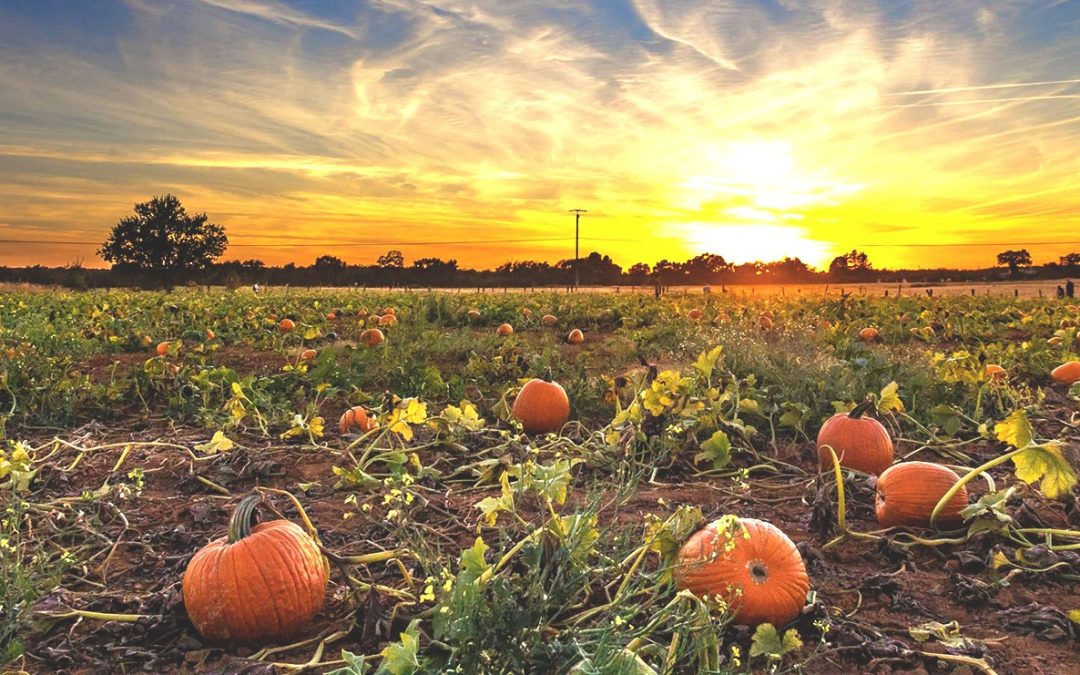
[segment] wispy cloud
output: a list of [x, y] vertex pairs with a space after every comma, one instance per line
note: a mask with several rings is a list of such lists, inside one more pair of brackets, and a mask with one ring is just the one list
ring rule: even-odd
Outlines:
[[[1080, 214], [1067, 199], [1080, 169], [1077, 12], [1067, 4], [1024, 14], [1010, 1], [967, 3], [912, 2], [640, 0], [582, 3], [563, 0], [373, 0], [366, 2], [259, 0], [128, 0], [77, 13], [42, 0], [40, 13], [0, 8], [0, 237], [51, 232], [66, 238], [97, 240], [136, 201], [169, 190], [228, 226], [234, 242], [257, 244], [264, 233], [339, 241], [454, 241], [543, 238], [568, 234], [566, 208], [588, 207], [584, 228], [610, 252], [622, 263], [713, 251], [733, 257], [759, 254], [745, 242], [755, 226], [767, 225], [777, 255], [806, 255], [819, 265], [840, 248], [890, 237], [900, 242], [967, 241], [982, 229], [1022, 235], [1037, 227], [1048, 240], [1080, 229]], [[447, 254], [473, 265], [531, 256], [563, 258], [573, 250], [567, 241], [406, 248], [409, 255]], [[229, 254], [304, 262], [321, 251], [242, 247]], [[875, 251], [882, 264], [937, 264], [927, 252]], [[0, 263], [23, 262], [32, 255], [57, 263], [71, 251], [0, 251]], [[379, 251], [347, 246], [336, 252], [349, 260], [371, 260]], [[977, 263], [985, 251], [943, 252], [950, 262]]]

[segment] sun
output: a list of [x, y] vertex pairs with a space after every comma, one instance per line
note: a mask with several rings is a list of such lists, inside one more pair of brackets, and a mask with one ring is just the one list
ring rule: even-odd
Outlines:
[[776, 260], [785, 257], [797, 257], [809, 264], [821, 267], [831, 259], [832, 244], [815, 239], [806, 220], [808, 213], [817, 207], [836, 204], [863, 187], [857, 182], [838, 179], [822, 163], [811, 161], [812, 153], [784, 139], [758, 139], [709, 144], [701, 147], [695, 161], [686, 163], [694, 168], [678, 183], [676, 203], [691, 217], [671, 224], [682, 231], [689, 250], [714, 252], [735, 263]]

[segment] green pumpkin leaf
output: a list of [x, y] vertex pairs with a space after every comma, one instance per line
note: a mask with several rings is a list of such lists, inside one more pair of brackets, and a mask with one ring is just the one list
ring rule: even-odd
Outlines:
[[769, 623], [765, 623], [758, 626], [753, 636], [749, 656], [754, 657], [764, 655], [770, 659], [779, 659], [789, 653], [801, 649], [803, 645], [801, 638], [795, 629], [788, 629], [781, 638], [775, 626]]
[[420, 664], [418, 660], [420, 619], [414, 619], [405, 631], [400, 634], [398, 642], [390, 643], [380, 653], [383, 659], [376, 673], [379, 674], [386, 673], [390, 675], [412, 675], [420, 670]]
[[724, 431], [718, 430], [712, 434], [710, 438], [701, 444], [701, 451], [695, 454], [694, 463], [697, 464], [703, 461], [711, 461], [714, 469], [719, 469], [724, 467], [730, 462], [731, 456], [731, 446], [730, 441], [727, 435]]

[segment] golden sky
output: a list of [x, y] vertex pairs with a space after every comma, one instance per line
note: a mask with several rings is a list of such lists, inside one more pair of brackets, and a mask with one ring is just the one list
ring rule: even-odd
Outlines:
[[1008, 244], [1062, 243], [1026, 246], [1040, 263], [1079, 249], [1080, 224], [1080, 2], [1071, 1], [635, 0], [583, 3], [564, 0], [103, 0], [93, 3], [21, 0], [0, 4], [0, 237], [0, 265], [101, 263], [94, 246], [135, 202], [169, 191], [227, 228], [232, 244], [225, 258], [306, 264], [323, 253], [366, 264], [390, 248], [403, 249], [407, 260], [433, 255], [480, 267], [523, 258], [554, 261], [573, 256], [573, 220], [566, 209], [584, 208], [582, 250], [608, 252], [620, 265], [717, 253], [734, 262], [797, 256], [818, 267], [853, 246], [866, 250], [877, 267], [987, 266]]

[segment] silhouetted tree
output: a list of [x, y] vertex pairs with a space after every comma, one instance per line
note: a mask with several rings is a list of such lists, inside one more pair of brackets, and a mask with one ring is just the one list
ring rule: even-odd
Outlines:
[[376, 263], [378, 267], [387, 268], [404, 268], [404, 257], [400, 250], [389, 250], [386, 254], [379, 257]]
[[1032, 265], [1032, 259], [1030, 253], [1024, 248], [1019, 250], [1007, 250], [997, 255], [997, 264], [1007, 266], [1011, 277], [1016, 277], [1020, 267], [1026, 267]]
[[175, 285], [181, 275], [206, 268], [224, 253], [228, 240], [223, 227], [208, 222], [207, 214], [189, 215], [176, 196], [165, 194], [134, 206], [135, 215], [125, 217], [114, 226], [110, 236], [97, 253], [106, 261], [141, 274], [147, 279], [152, 274], [154, 279], [168, 287]]
[[636, 263], [630, 267], [627, 274], [630, 282], [635, 285], [641, 285], [646, 282], [650, 274], [651, 270], [649, 265], [644, 263]]
[[1072, 267], [1080, 267], [1080, 253], [1073, 252], [1061, 257], [1059, 263], [1061, 266]]
[[330, 255], [322, 255], [315, 259], [314, 263], [314, 267], [319, 270], [331, 270], [338, 271], [343, 270], [346, 266], [345, 262], [340, 258]]

